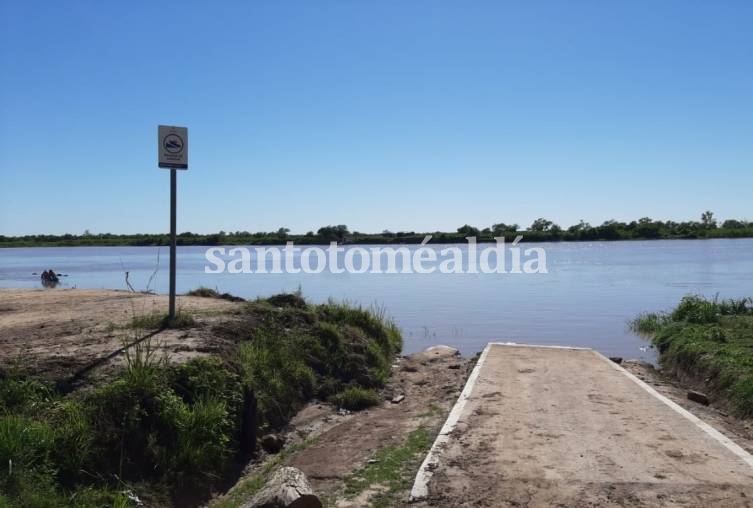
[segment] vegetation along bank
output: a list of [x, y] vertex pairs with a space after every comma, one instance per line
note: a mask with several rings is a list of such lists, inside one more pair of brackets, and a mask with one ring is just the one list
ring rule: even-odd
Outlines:
[[695, 387], [708, 393], [716, 405], [727, 408], [736, 415], [745, 418], [753, 417], [753, 299], [749, 298], [724, 300], [703, 298], [699, 296], [685, 296], [677, 307], [667, 312], [642, 314], [633, 320], [630, 326], [637, 332], [649, 337], [659, 351], [662, 368], [688, 386]]
[[[351, 411], [383, 402], [382, 390], [403, 343], [398, 328], [378, 309], [366, 309], [341, 303], [309, 304], [299, 294], [286, 294], [250, 302], [235, 302], [232, 311], [223, 310], [221, 315], [187, 317], [180, 325], [195, 328], [203, 322], [209, 324], [199, 332], [212, 335], [212, 352], [174, 362], [159, 352], [159, 346], [148, 337], [162, 328], [164, 320], [136, 316], [124, 325], [114, 324], [101, 333], [122, 334], [130, 346], [121, 353], [122, 367], [105, 376], [79, 379], [74, 384], [40, 374], [30, 357], [4, 358], [0, 372], [0, 506], [49, 507], [137, 506], [139, 501], [149, 506], [197, 506], [233, 483], [256, 449], [259, 436], [282, 428], [308, 400], [317, 399]], [[196, 292], [215, 297], [210, 289]]]

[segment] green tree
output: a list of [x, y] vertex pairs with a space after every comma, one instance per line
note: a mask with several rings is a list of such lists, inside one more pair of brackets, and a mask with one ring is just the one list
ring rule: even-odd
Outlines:
[[729, 229], [743, 229], [749, 226], [745, 221], [742, 221], [731, 219], [723, 221], [722, 228]]
[[588, 231], [592, 229], [590, 223], [583, 221], [585, 220], [580, 220], [579, 224], [574, 225], [569, 227], [567, 231], [573, 234], [579, 234], [583, 232]]
[[706, 210], [701, 216], [701, 222], [705, 230], [706, 229], [717, 229], [717, 222], [712, 211]]
[[642, 217], [638, 222], [635, 228], [635, 235], [640, 238], [656, 239], [662, 237], [661, 231], [663, 224], [660, 222], [656, 222], [648, 217]]
[[317, 231], [317, 235], [324, 239], [331, 240], [343, 241], [349, 233], [348, 229], [346, 225], [338, 225], [336, 226], [331, 225], [322, 227]]
[[466, 236], [478, 236], [480, 232], [478, 228], [465, 224], [457, 229], [457, 233]]
[[514, 223], [509, 225], [505, 223], [498, 223], [492, 225], [492, 230], [495, 235], [501, 235], [507, 233], [514, 233], [519, 230], [519, 225]]
[[554, 224], [552, 221], [542, 218], [538, 218], [532, 223], [530, 227], [529, 226], [530, 231], [541, 232], [549, 232]]

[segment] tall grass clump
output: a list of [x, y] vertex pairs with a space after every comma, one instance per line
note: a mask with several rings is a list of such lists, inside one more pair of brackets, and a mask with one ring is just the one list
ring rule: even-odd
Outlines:
[[242, 374], [246, 384], [255, 391], [264, 426], [272, 428], [282, 425], [306, 400], [315, 397], [341, 406], [343, 401], [353, 400], [353, 394], [364, 393], [363, 401], [354, 401], [350, 406], [354, 408], [367, 407], [379, 399], [374, 390], [382, 387], [389, 377], [392, 361], [402, 348], [402, 337], [396, 325], [386, 317], [384, 309], [362, 307], [333, 301], [318, 305], [308, 304], [300, 293], [296, 292], [250, 302], [240, 320], [224, 332], [239, 341], [232, 360]]
[[718, 402], [729, 407], [737, 414], [744, 417], [753, 417], [753, 301], [749, 298], [720, 300], [718, 296], [710, 299], [695, 295], [683, 297], [677, 307], [666, 313], [651, 313], [639, 315], [631, 323], [631, 329], [650, 338], [660, 353], [660, 361], [665, 369], [691, 384], [700, 386], [715, 395]]
[[255, 391], [259, 410], [264, 423], [271, 427], [278, 427], [287, 421], [303, 402], [312, 397], [316, 380], [313, 370], [305, 363], [303, 353], [297, 346], [295, 337], [289, 337], [273, 329], [263, 329], [258, 332], [252, 341], [240, 344], [235, 355], [235, 359], [242, 373], [244, 382]]
[[630, 328], [636, 333], [643, 336], [648, 337], [654, 334], [666, 324], [670, 321], [670, 316], [665, 313], [648, 312], [640, 314], [630, 322]]
[[0, 379], [0, 489], [8, 506], [50, 507], [67, 506], [128, 506], [133, 505], [123, 493], [123, 482], [153, 485], [154, 492], [162, 496], [185, 490], [206, 495], [211, 484], [222, 477], [237, 447], [242, 397], [241, 380], [219, 358], [198, 358], [181, 365], [170, 365], [151, 353], [147, 343], [140, 349], [134, 349], [127, 357], [127, 364], [117, 377], [96, 388], [64, 397], [58, 395], [41, 380], [6, 377]]
[[18, 373], [0, 378], [0, 397], [2, 401], [0, 408], [0, 499], [0, 506], [46, 507], [71, 506], [89, 507], [100, 506], [115, 506], [128, 499], [119, 492], [104, 485], [89, 485], [79, 491], [75, 484], [91, 456], [91, 441], [92, 435], [88, 420], [79, 402], [60, 399], [51, 387], [41, 380], [21, 378]]
[[382, 402], [383, 398], [376, 391], [355, 386], [351, 386], [332, 397], [330, 401], [336, 406], [342, 408], [350, 410], [359, 410], [378, 405]]

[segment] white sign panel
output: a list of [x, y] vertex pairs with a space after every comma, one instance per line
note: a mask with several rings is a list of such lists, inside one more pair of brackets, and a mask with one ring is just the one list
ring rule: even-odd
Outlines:
[[160, 168], [188, 169], [188, 131], [186, 127], [165, 126], [161, 125], [158, 128], [158, 164]]

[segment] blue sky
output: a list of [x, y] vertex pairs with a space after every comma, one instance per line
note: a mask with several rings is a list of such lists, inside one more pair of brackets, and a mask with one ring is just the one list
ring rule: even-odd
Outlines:
[[168, 230], [169, 172], [156, 166], [156, 128], [159, 123], [190, 127], [190, 169], [179, 174], [179, 231], [292, 230], [299, 233], [342, 222], [359, 231], [453, 229], [465, 223], [483, 227], [499, 221], [527, 224], [541, 215], [565, 226], [584, 219], [595, 224], [613, 218], [697, 219], [708, 208], [721, 218], [753, 218], [753, 1], [660, 1], [444, 2], [440, 1], [194, 2], [0, 2], [0, 234], [110, 232], [159, 232]]

